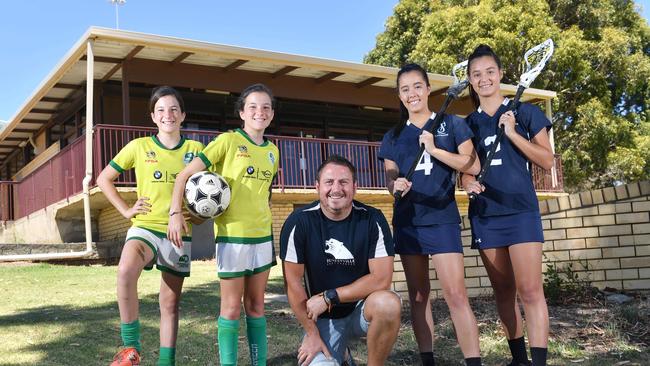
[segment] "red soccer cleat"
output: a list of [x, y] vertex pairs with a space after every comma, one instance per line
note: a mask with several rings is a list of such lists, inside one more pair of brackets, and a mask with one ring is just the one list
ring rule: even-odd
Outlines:
[[140, 366], [140, 356], [137, 350], [132, 347], [123, 349], [114, 356], [113, 361], [110, 366]]

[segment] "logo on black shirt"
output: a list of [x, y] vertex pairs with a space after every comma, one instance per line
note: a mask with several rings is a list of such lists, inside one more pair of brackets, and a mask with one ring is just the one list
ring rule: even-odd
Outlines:
[[448, 134], [445, 121], [443, 121], [440, 125], [436, 132], [436, 136], [448, 136]]
[[354, 258], [349, 250], [344, 246], [343, 242], [337, 240], [333, 238], [331, 238], [325, 241], [326, 262], [327, 266], [332, 265], [355, 266], [355, 262]]

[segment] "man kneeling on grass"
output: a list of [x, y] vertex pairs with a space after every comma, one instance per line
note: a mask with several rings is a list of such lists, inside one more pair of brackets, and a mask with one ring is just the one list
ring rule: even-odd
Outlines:
[[281, 254], [286, 289], [290, 305], [305, 333], [298, 351], [298, 365], [315, 365], [352, 363], [347, 345], [349, 340], [367, 335], [368, 366], [384, 364], [396, 340], [400, 325], [401, 299], [397, 294], [389, 290], [392, 278], [394, 253], [392, 237], [386, 220], [381, 211], [353, 200], [357, 188], [356, 169], [348, 160], [339, 156], [332, 156], [322, 163], [317, 172], [315, 185], [319, 195], [319, 200], [294, 211], [288, 218], [283, 226], [281, 234]]

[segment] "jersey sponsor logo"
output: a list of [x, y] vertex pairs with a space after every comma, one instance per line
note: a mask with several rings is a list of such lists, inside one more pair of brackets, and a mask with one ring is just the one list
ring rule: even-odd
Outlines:
[[195, 155], [194, 156], [194, 152], [187, 152], [184, 156], [183, 160], [185, 165], [189, 164], [193, 159]]
[[145, 163], [158, 163], [158, 161], [156, 158], [156, 154], [155, 152], [151, 150], [152, 151], [148, 151], [145, 153], [146, 155]]
[[474, 243], [476, 244], [480, 244], [482, 242], [481, 238], [476, 238], [475, 240], [474, 238]]
[[440, 125], [438, 129], [436, 131], [436, 136], [448, 136], [448, 133], [446, 123], [444, 120]]
[[332, 265], [355, 266], [355, 262], [354, 258], [349, 250], [344, 246], [343, 242], [333, 238], [331, 238], [325, 241], [326, 264], [329, 266]]
[[158, 171], [160, 170], [155, 170], [157, 171], [154, 171], [153, 176], [156, 180], [158, 180], [162, 178], [162, 172]]
[[249, 167], [245, 170], [247, 174], [242, 177], [244, 179], [253, 179], [268, 182], [270, 182], [272, 178], [272, 174], [270, 170], [262, 170], [253, 166], [247, 166]]
[[273, 153], [272, 152], [268, 152], [268, 159], [272, 166], [273, 165], [275, 164], [275, 157]]
[[246, 145], [238, 145], [238, 148], [237, 148], [239, 152], [236, 155], [237, 158], [250, 158], [250, 156], [248, 153], [248, 149]]

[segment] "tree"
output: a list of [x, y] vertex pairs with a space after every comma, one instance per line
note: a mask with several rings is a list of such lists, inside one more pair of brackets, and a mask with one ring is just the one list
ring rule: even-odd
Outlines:
[[556, 51], [546, 70], [538, 78], [532, 86], [556, 91], [559, 97], [553, 101], [553, 122], [557, 152], [562, 154], [565, 184], [569, 191], [599, 187], [617, 182], [625, 182], [650, 178], [650, 119], [647, 108], [650, 101], [650, 28], [630, 0], [558, 0], [540, 1], [486, 0], [482, 1], [460, 0], [425, 1], [405, 0], [396, 6], [394, 15], [387, 20], [385, 31], [377, 37], [376, 47], [365, 57], [365, 62], [397, 67], [408, 60], [425, 65], [430, 71], [447, 74], [454, 64], [465, 59], [478, 44], [487, 43], [500, 55], [504, 69], [504, 82], [516, 84], [521, 68], [521, 59], [525, 50], [549, 37], [555, 41]]

